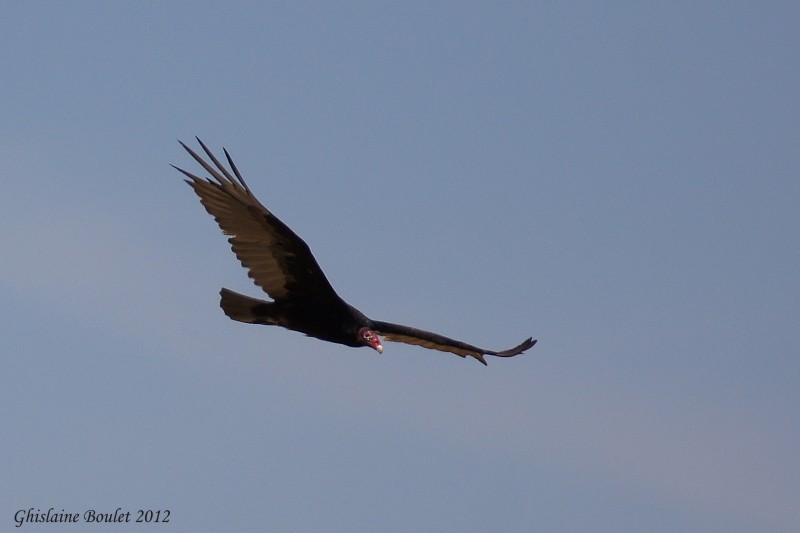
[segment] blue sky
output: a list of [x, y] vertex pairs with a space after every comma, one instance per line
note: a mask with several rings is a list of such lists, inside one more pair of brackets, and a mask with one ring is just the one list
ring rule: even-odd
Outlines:
[[[800, 527], [800, 366], [796, 338], [800, 314], [800, 105], [800, 9], [790, 3], [434, 3], [100, 3], [21, 2], [4, 5], [0, 16], [3, 190], [0, 200], [3, 455], [0, 464], [0, 524], [11, 528], [17, 509], [98, 510], [171, 509], [170, 531], [797, 531]], [[432, 330], [490, 348], [509, 348], [532, 334], [540, 343], [523, 357], [479, 363], [405, 345], [387, 344], [383, 355], [321, 342], [292, 332], [231, 322], [217, 307], [220, 286], [258, 296], [214, 223], [169, 163], [198, 170], [176, 142], [198, 135], [216, 150], [228, 147], [258, 198], [307, 241], [339, 293], [369, 316]], [[53, 530], [44, 524], [25, 524], [24, 530]]]

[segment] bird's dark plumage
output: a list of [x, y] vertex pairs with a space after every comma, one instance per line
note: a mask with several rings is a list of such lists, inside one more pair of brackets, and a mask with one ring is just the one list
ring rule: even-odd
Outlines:
[[324, 340], [351, 346], [369, 346], [382, 353], [383, 348], [377, 335], [383, 335], [386, 340], [400, 342], [475, 358], [485, 365], [484, 355], [507, 357], [515, 356], [532, 347], [537, 341], [530, 338], [515, 348], [498, 352], [480, 348], [430, 332], [396, 324], [371, 320], [338, 296], [304, 241], [257, 200], [246, 184], [228, 152], [224, 151], [230, 170], [225, 167], [201, 141], [197, 139], [213, 166], [181, 141], [181, 145], [212, 177], [203, 179], [178, 167], [174, 167], [188, 178], [187, 182], [194, 190], [208, 213], [212, 215], [228, 238], [233, 251], [254, 282], [272, 298], [271, 302], [250, 297], [222, 288], [221, 293], [221, 306], [226, 315], [235, 321], [280, 326]]

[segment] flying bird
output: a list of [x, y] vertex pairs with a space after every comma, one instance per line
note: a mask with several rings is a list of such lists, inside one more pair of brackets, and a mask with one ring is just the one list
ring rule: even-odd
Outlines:
[[389, 341], [400, 342], [455, 354], [463, 358], [469, 356], [486, 365], [485, 355], [512, 357], [534, 346], [536, 340], [529, 338], [517, 346], [503, 351], [494, 351], [481, 348], [431, 332], [392, 323], [372, 320], [342, 299], [335, 291], [304, 241], [256, 199], [243, 179], [227, 150], [223, 149], [230, 169], [226, 169], [201, 140], [196, 138], [212, 165], [181, 141], [180, 145], [212, 176], [205, 179], [172, 165], [185, 176], [208, 213], [212, 215], [228, 239], [233, 251], [250, 277], [273, 301], [267, 301], [240, 294], [225, 288], [220, 291], [222, 311], [232, 320], [253, 324], [276, 325], [323, 340], [353, 347], [367, 346], [379, 352], [383, 352], [380, 336]]

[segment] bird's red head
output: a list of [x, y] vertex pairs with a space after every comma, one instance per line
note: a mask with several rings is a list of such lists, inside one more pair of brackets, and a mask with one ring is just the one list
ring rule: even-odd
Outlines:
[[374, 349], [380, 353], [384, 352], [383, 351], [383, 347], [380, 340], [379, 336], [368, 328], [364, 327], [359, 330], [358, 336], [361, 342], [366, 345]]

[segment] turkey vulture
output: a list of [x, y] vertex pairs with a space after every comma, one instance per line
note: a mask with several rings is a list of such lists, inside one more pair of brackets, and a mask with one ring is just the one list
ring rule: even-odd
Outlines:
[[228, 152], [224, 150], [232, 174], [197, 137], [200, 145], [214, 166], [207, 162], [184, 143], [179, 143], [213, 178], [203, 179], [176, 166], [171, 165], [187, 177], [186, 181], [193, 189], [208, 213], [213, 216], [228, 239], [233, 251], [254, 282], [265, 291], [272, 301], [265, 301], [240, 294], [225, 288], [221, 289], [221, 308], [230, 319], [246, 323], [276, 325], [327, 341], [354, 347], [369, 346], [382, 354], [383, 348], [379, 335], [390, 341], [401, 342], [456, 354], [461, 357], [471, 356], [486, 365], [484, 355], [512, 357], [532, 347], [537, 341], [529, 338], [516, 347], [499, 352], [480, 348], [437, 334], [397, 324], [371, 320], [337, 295], [305, 242], [257, 200], [246, 184]]

